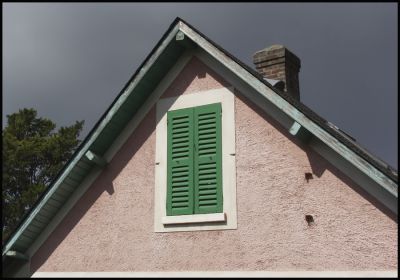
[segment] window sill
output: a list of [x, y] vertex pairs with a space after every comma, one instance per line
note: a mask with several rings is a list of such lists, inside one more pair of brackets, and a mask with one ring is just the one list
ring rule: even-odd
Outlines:
[[208, 222], [225, 222], [226, 220], [226, 214], [224, 213], [214, 213], [212, 214], [206, 214], [188, 215], [170, 216], [166, 216], [162, 218], [162, 222], [164, 225], [181, 224], [203, 223]]

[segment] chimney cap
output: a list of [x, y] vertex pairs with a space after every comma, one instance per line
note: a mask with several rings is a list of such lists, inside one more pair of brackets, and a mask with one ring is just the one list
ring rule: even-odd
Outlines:
[[296, 65], [300, 68], [300, 66], [301, 62], [299, 58], [286, 47], [284, 45], [278, 44], [274, 44], [270, 46], [261, 50], [257, 51], [253, 54], [253, 62], [256, 63], [262, 62], [262, 61], [271, 59], [275, 59], [279, 57], [285, 57], [285, 58], [288, 62], [290, 61]]
[[272, 45], [260, 51], [270, 51], [278, 49], [287, 48], [284, 46], [279, 44], [276, 44]]
[[286, 47], [280, 44], [274, 44], [270, 46], [255, 52], [254, 55], [256, 55], [260, 53], [270, 52], [273, 51], [277, 50], [286, 49]]
[[[274, 87], [282, 90], [297, 100], [300, 100], [299, 81], [298, 76], [301, 65], [299, 58], [284, 46], [280, 44], [274, 44], [253, 54], [253, 62], [255, 65], [257, 71]], [[281, 82], [277, 81], [281, 80]]]

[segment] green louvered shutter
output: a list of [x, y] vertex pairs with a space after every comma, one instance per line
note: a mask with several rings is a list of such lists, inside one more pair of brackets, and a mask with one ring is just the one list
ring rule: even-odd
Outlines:
[[195, 176], [194, 211], [197, 214], [218, 213], [223, 211], [222, 198], [222, 169], [221, 116], [221, 103], [194, 107], [194, 137], [195, 141], [194, 172]]
[[193, 122], [193, 108], [183, 109], [168, 112], [167, 119], [168, 134], [167, 139], [168, 154], [167, 167], [167, 216], [193, 214], [194, 192], [194, 176], [193, 172], [194, 154], [194, 144], [193, 139], [194, 135]]

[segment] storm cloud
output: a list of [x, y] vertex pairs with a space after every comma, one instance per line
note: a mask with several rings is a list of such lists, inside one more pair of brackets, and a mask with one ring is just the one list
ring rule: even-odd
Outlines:
[[397, 5], [393, 3], [282, 3], [217, 3], [68, 3], [5, 3], [3, 10], [3, 127], [6, 121], [6, 116], [24, 107], [32, 107], [38, 110], [40, 116], [52, 119], [59, 125], [70, 125], [76, 120], [86, 120], [82, 138], [87, 134], [176, 17], [182, 18], [241, 60], [252, 67], [252, 53], [274, 44], [283, 44], [301, 59], [300, 82], [301, 101], [316, 112], [354, 137], [359, 144], [397, 169], [398, 137], [397, 75], [398, 71]]

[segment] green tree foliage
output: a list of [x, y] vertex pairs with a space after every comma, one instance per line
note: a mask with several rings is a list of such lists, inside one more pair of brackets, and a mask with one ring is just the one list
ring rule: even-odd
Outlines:
[[2, 152], [3, 160], [2, 199], [2, 225], [3, 241], [7, 238], [10, 233], [17, 226], [21, 219], [37, 200], [46, 188], [52, 181], [63, 166], [70, 158], [80, 142], [78, 137], [83, 127], [84, 121], [77, 122], [73, 125], [66, 127], [62, 127], [55, 131], [56, 125], [51, 120], [44, 118], [37, 118], [37, 110], [24, 108], [18, 112], [7, 116], [7, 126], [2, 130], [3, 142], [3, 148]]

